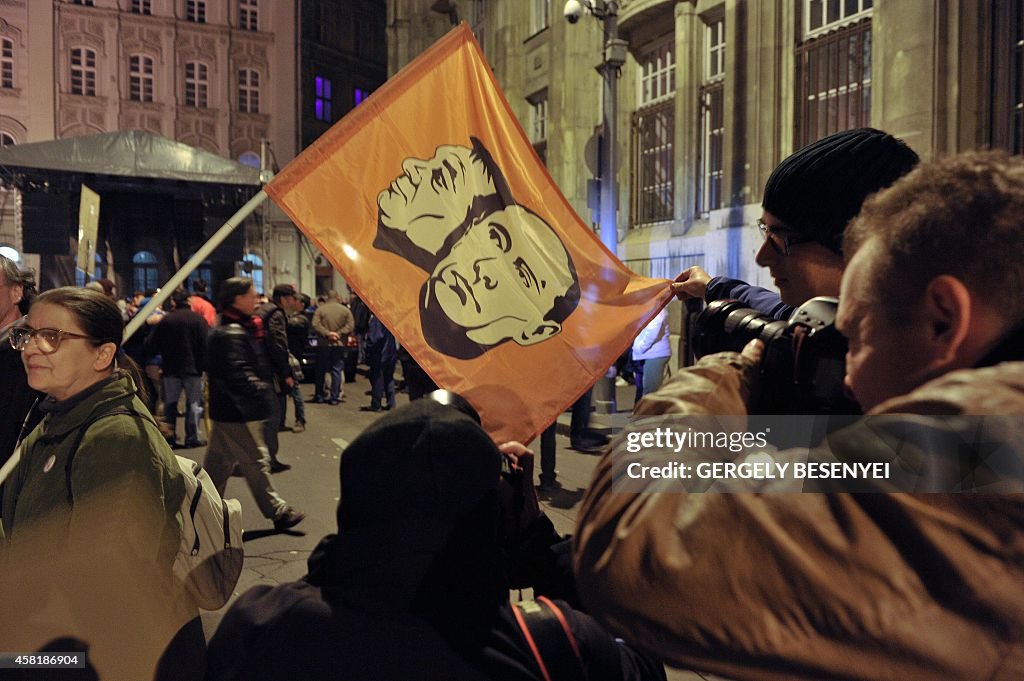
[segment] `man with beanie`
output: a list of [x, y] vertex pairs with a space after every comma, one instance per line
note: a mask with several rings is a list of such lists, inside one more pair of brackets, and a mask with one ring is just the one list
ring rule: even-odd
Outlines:
[[[309, 559], [309, 573], [300, 581], [273, 586], [260, 584], [242, 595], [227, 612], [209, 645], [207, 681], [267, 681], [287, 678], [314, 681], [343, 678], [349, 681], [465, 680], [538, 681], [544, 678], [629, 681], [665, 679], [662, 666], [611, 637], [590, 617], [557, 600], [562, 619], [535, 641], [537, 649], [551, 653], [550, 642], [566, 644], [571, 631], [577, 655], [564, 646], [578, 674], [560, 675], [542, 672], [517, 621], [517, 610], [510, 603], [503, 502], [515, 493], [502, 475], [503, 452], [512, 444], [498, 448], [468, 411], [432, 399], [421, 399], [403, 406], [376, 421], [345, 449], [340, 464], [341, 499], [337, 512], [338, 534], [325, 537]], [[543, 657], [555, 672], [564, 657]], [[515, 444], [516, 456], [533, 458], [526, 448]]]
[[709, 302], [724, 299], [737, 299], [764, 314], [787, 320], [795, 308], [814, 296], [837, 296], [843, 268], [842, 239], [847, 224], [859, 211], [864, 200], [909, 172], [919, 161], [919, 156], [902, 141], [880, 130], [862, 128], [833, 134], [804, 147], [781, 162], [770, 175], [764, 190], [763, 213], [757, 224], [764, 241], [756, 256], [757, 264], [769, 269], [780, 294], [727, 277], [712, 277], [698, 265], [686, 270], [672, 288], [681, 299], [701, 298]]

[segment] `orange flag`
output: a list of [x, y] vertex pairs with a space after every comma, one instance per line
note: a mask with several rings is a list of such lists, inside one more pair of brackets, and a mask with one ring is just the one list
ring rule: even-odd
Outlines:
[[672, 295], [667, 280], [642, 278], [629, 271], [579, 219], [545, 169], [511, 111], [469, 28], [463, 23], [418, 57], [289, 164], [266, 189], [439, 386], [461, 394], [479, 411], [485, 428], [498, 441], [530, 441], [603, 374]]

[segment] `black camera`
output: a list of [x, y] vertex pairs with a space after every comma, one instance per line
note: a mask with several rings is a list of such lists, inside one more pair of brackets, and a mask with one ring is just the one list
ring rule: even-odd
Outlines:
[[826, 414], [851, 415], [860, 413], [859, 405], [846, 396], [843, 385], [847, 340], [834, 328], [839, 300], [827, 297], [816, 297], [799, 306], [789, 320], [780, 320], [764, 315], [736, 300], [724, 300], [712, 302], [697, 317], [691, 342], [696, 357], [722, 351], [741, 351], [750, 340], [760, 339], [765, 347], [761, 363], [762, 375], [759, 394], [755, 394], [751, 412], [759, 414]]

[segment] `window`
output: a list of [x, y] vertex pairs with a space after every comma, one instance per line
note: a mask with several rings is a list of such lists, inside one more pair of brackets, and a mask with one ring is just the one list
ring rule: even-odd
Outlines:
[[319, 32], [319, 41], [325, 44], [331, 45], [335, 44], [337, 37], [337, 15], [334, 6], [329, 3], [321, 2], [318, 7], [319, 11], [319, 20], [317, 24]]
[[528, 133], [534, 149], [542, 161], [546, 163], [548, 117], [548, 93], [546, 89], [527, 98], [530, 108], [528, 127]]
[[829, 134], [870, 124], [871, 58], [871, 0], [829, 0], [826, 4], [819, 0], [804, 0], [804, 40], [798, 45], [796, 54], [798, 99], [796, 109], [796, 143], [801, 147]]
[[354, 38], [355, 50], [358, 56], [365, 59], [372, 59], [376, 50], [376, 37], [374, 23], [369, 17], [357, 15], [354, 21]]
[[12, 146], [16, 144], [15, 138], [9, 133], [0, 130], [0, 147]]
[[132, 13], [146, 15], [151, 15], [151, 0], [132, 0], [130, 10]]
[[531, 15], [531, 34], [536, 33], [549, 27], [550, 17], [550, 0], [532, 0]]
[[96, 56], [95, 51], [85, 48], [72, 48], [71, 53], [71, 94], [91, 96], [96, 96]]
[[698, 192], [698, 213], [705, 214], [722, 207], [722, 187], [724, 171], [723, 146], [724, 136], [724, 97], [725, 49], [724, 20], [720, 19], [705, 26], [705, 43], [702, 86], [700, 94], [701, 108], [701, 151], [698, 178], [700, 185]]
[[1024, 0], [1004, 0], [994, 4], [992, 32], [993, 57], [993, 69], [991, 113], [991, 146], [1016, 154], [1024, 154]]
[[[205, 284], [209, 284], [213, 279], [213, 264], [211, 260], [204, 260], [201, 264], [194, 269], [189, 275], [186, 280], [186, 288], [191, 291], [195, 291], [197, 282], [201, 280]], [[189, 259], [195, 255], [194, 253]]]
[[805, 39], [809, 39], [818, 35], [857, 21], [870, 16], [874, 0], [804, 0], [804, 19], [802, 31]]
[[154, 102], [153, 89], [153, 58], [143, 55], [131, 55], [129, 59], [129, 99], [133, 101], [146, 102]]
[[243, 30], [258, 31], [258, 9], [257, 4], [258, 0], [239, 0], [239, 27]]
[[[103, 262], [100, 254], [95, 253], [94, 270], [90, 280], [97, 280], [103, 278]], [[83, 287], [87, 284], [86, 277], [86, 272], [75, 267], [75, 274], [76, 286]]]
[[208, 104], [208, 94], [207, 65], [200, 62], [187, 62], [185, 65], [185, 107], [207, 108]]
[[206, 23], [206, 2], [202, 0], [186, 0], [186, 20], [190, 22], [199, 23]]
[[243, 256], [242, 263], [242, 270], [244, 275], [252, 279], [255, 290], [261, 294], [264, 292], [264, 275], [262, 258], [255, 254], [250, 253]]
[[672, 219], [674, 211], [674, 106], [675, 76], [674, 39], [669, 38], [643, 55], [639, 63], [640, 79], [638, 97], [638, 108], [633, 117], [634, 156], [633, 161], [633, 227]]
[[333, 120], [332, 113], [332, 86], [330, 80], [319, 76], [315, 77], [315, 119], [323, 121], [330, 122]]
[[0, 42], [0, 88], [14, 88], [14, 46], [12, 40], [4, 38]]
[[640, 88], [639, 105], [643, 106], [661, 101], [672, 96], [675, 91], [675, 76], [674, 43], [666, 40], [662, 45], [648, 52], [643, 58], [640, 64]]
[[71, 0], [73, 4], [83, 6], [87, 6], [91, 7], [94, 6], [94, 0]]
[[354, 88], [354, 106], [361, 104], [369, 96], [370, 92], [367, 90], [360, 88]]
[[261, 168], [261, 160], [259, 155], [251, 151], [246, 151], [241, 154], [238, 159], [239, 163], [258, 170]]
[[157, 259], [155, 255], [148, 251], [138, 251], [132, 258], [133, 280], [133, 290], [146, 292], [157, 288], [158, 284], [158, 276]]
[[256, 70], [250, 69], [241, 69], [238, 74], [239, 81], [238, 100], [238, 111], [248, 113], [259, 113], [259, 74]]

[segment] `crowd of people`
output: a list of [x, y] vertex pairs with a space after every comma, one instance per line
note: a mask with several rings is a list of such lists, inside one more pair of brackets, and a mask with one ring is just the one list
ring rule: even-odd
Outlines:
[[[107, 290], [61, 288], [33, 297], [31, 277], [0, 258], [0, 359], [8, 408], [18, 427], [4, 423], [2, 480], [3, 592], [28, 613], [32, 587], [74, 585], [75, 632], [2, 617], [0, 642], [78, 635], [107, 653], [96, 661], [124, 671], [110, 656], [110, 602], [129, 597], [167, 614], [157, 627], [139, 622], [130, 639], [156, 672], [137, 677], [233, 681], [269, 679], [664, 679], [663, 663], [744, 679], [1015, 679], [1024, 676], [1023, 481], [1010, 475], [991, 493], [991, 475], [957, 477], [954, 485], [913, 493], [884, 486], [857, 494], [829, 489], [794, 494], [666, 492], [665, 480], [650, 479], [639, 492], [616, 493], [616, 463], [637, 453], [627, 445], [660, 428], [659, 417], [754, 414], [752, 396], [765, 389], [763, 343], [708, 355], [662, 382], [668, 332], [664, 313], [653, 319], [634, 344], [639, 399], [633, 421], [603, 449], [571, 538], [560, 537], [539, 507], [532, 451], [518, 442], [492, 442], [469, 403], [433, 385], [365, 304], [330, 291], [312, 314], [294, 286], [280, 285], [262, 304], [251, 279], [235, 277], [219, 283], [214, 323], [202, 293], [175, 292], [166, 313], [149, 320], [137, 362], [120, 342], [124, 318], [141, 299], [120, 310]], [[691, 267], [671, 286], [680, 299], [737, 298], [771, 318], [786, 319], [812, 296], [839, 296], [837, 327], [848, 340], [846, 388], [864, 413], [828, 436], [828, 457], [889, 462], [894, 442], [914, 451], [921, 479], [950, 481], [941, 460], [950, 454], [976, 463], [995, 447], [1020, 462], [1024, 408], [1024, 159], [982, 151], [922, 162], [904, 142], [875, 129], [833, 134], [786, 158], [765, 185], [757, 263], [769, 269], [778, 293]], [[180, 521], [181, 479], [171, 457], [181, 393], [185, 394], [185, 446], [207, 446], [204, 465], [220, 492], [235, 470], [245, 478], [262, 514], [281, 530], [306, 517], [274, 490], [271, 473], [289, 468], [276, 455], [289, 395], [295, 403], [296, 430], [306, 423], [297, 377], [310, 328], [317, 338], [313, 402], [341, 403], [351, 337], [370, 370], [370, 411], [387, 411], [347, 447], [340, 461], [337, 532], [322, 539], [300, 581], [253, 587], [231, 605], [208, 646], [196, 635], [197, 612], [175, 588], [168, 567]], [[69, 552], [37, 573], [21, 573], [42, 532]], [[1014, 416], [984, 443], [967, 431], [976, 423], [960, 416]], [[551, 432], [542, 439], [541, 483], [549, 488], [555, 479]], [[413, 402], [397, 407], [393, 371], [400, 360]], [[163, 399], [146, 399], [147, 366], [159, 366]], [[94, 566], [100, 555], [118, 556], [114, 579]], [[777, 452], [777, 456], [825, 457], [821, 448]], [[509, 591], [530, 587], [533, 598], [513, 604]], [[213, 419], [206, 444], [200, 439], [202, 414]], [[132, 415], [162, 412], [163, 427]], [[935, 448], [954, 439], [960, 449], [951, 454]]]

